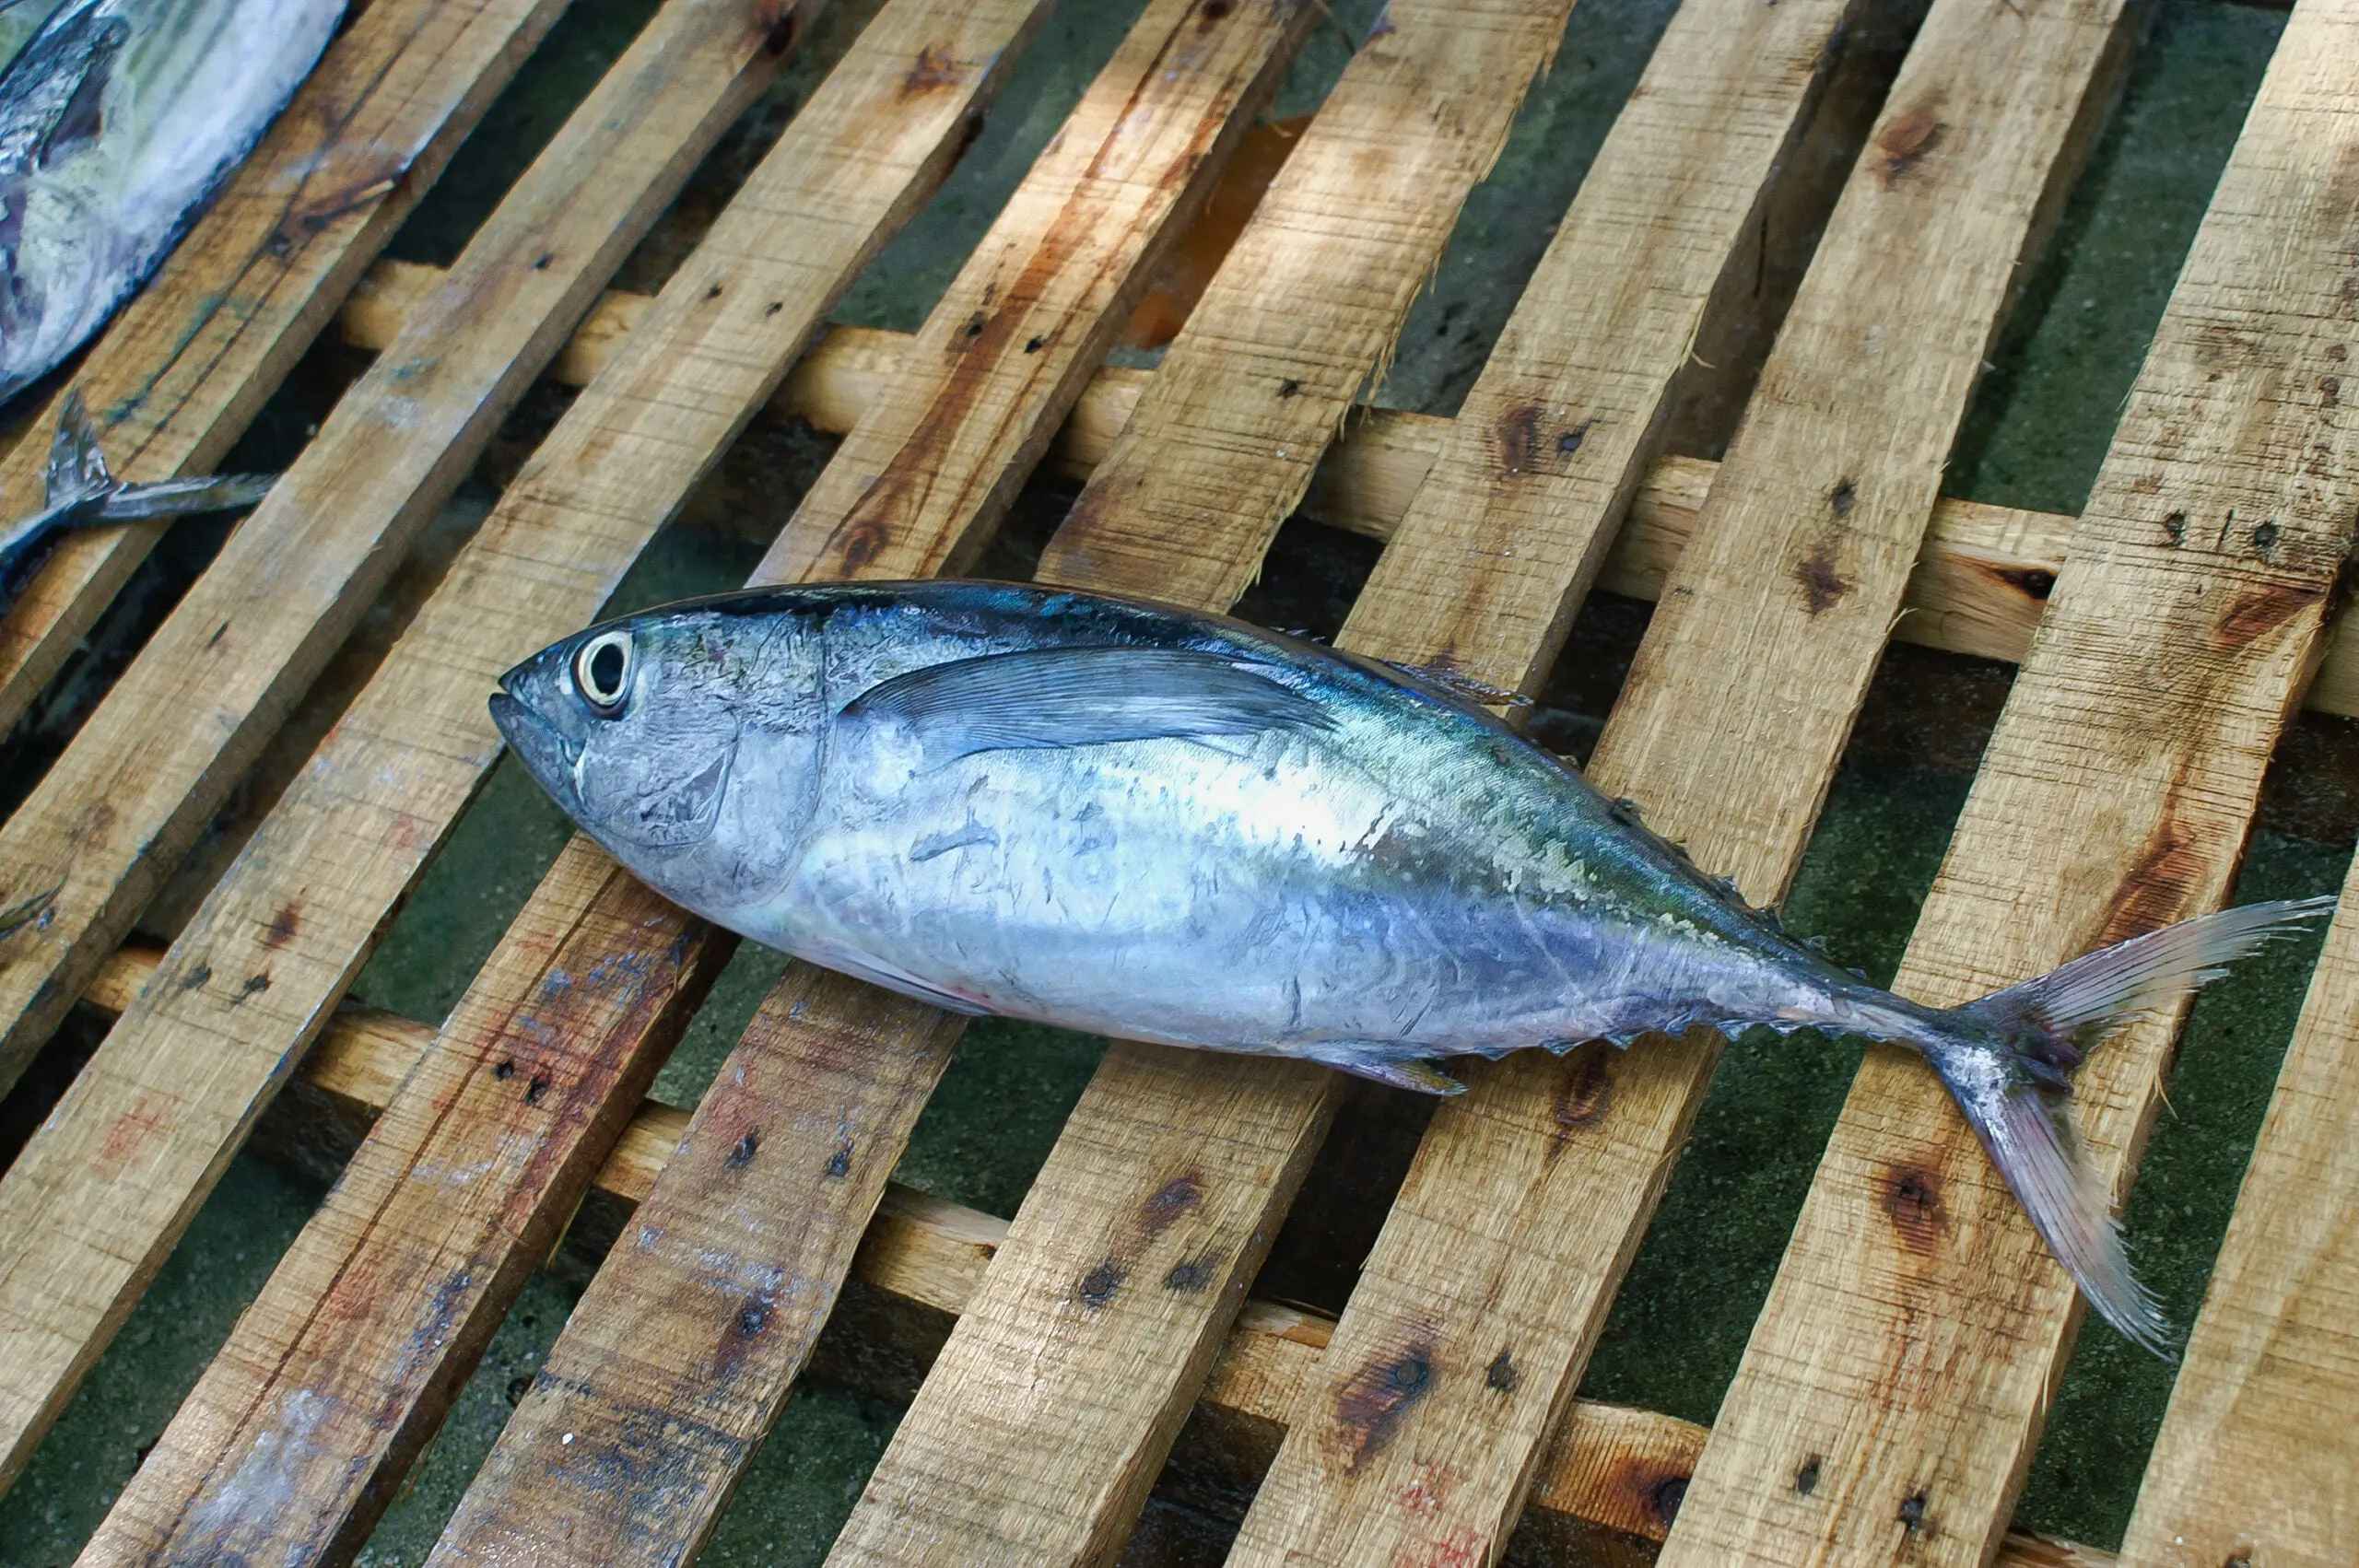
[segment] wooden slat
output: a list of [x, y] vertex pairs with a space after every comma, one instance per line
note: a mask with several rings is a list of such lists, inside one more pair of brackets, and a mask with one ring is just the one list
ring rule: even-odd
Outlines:
[[[2022, 661], [2063, 556], [2073, 518], [1943, 497], [1937, 501], [1893, 635], [1901, 641], [2011, 662]], [[1448, 418], [1373, 408], [1358, 415], [1321, 460], [1298, 509], [1307, 516], [1381, 540], [1391, 539], [1448, 438]], [[1596, 579], [1596, 587], [1650, 602], [1660, 599], [1670, 568], [1684, 546], [1719, 466], [1708, 460], [1663, 454], [1648, 466]], [[910, 344], [910, 334], [839, 325], [796, 365], [772, 403], [778, 413], [805, 419], [823, 433], [842, 434], [855, 425]], [[1151, 371], [1108, 366], [1093, 377], [1056, 437], [1047, 460], [1058, 472], [1086, 482], [1111, 447], [1153, 377]], [[389, 342], [410, 305], [433, 287], [436, 268], [381, 262], [349, 299], [340, 320], [346, 340], [375, 349]], [[649, 301], [644, 296], [610, 291], [550, 368], [555, 379], [585, 383], [626, 339]], [[2337, 614], [2333, 638], [2304, 700], [2315, 711], [2359, 716], [2359, 636], [2344, 637], [2359, 608], [2345, 606]]]
[[[2351, 242], [2359, 205], [2359, 5], [2300, 0], [2194, 242], [2114, 439], [2033, 648], [2013, 685], [1896, 984], [1933, 1005], [1963, 1001], [2101, 944], [2217, 906], [2226, 895], [2268, 758], [2305, 677], [2359, 504], [2359, 423], [2340, 393], [2351, 341]], [[1669, 1543], [1664, 1563], [1978, 1562], [2009, 1515], [2080, 1315], [2074, 1293], [1929, 1072], [1898, 1050], [1874, 1048], [1860, 1070]], [[2175, 1019], [2127, 1030], [2081, 1071], [2075, 1103], [2095, 1156], [2118, 1193], [2127, 1183], [2156, 1099]], [[1892, 1194], [1904, 1183], [1921, 1197], [1898, 1225]]]
[[[499, 743], [482, 705], [504, 665], [590, 618], [634, 556], [760, 404], [798, 347], [898, 221], [936, 185], [1040, 6], [1032, 0], [899, 0], [878, 14], [653, 303], [639, 331], [569, 411], [464, 551], [402, 642], [197, 919], [213, 939], [199, 961], [231, 969], [276, 962], [288, 993], [267, 1023], [321, 1017], [464, 805]], [[684, 1010], [730, 945], [689, 928], [579, 840], [551, 874], [416, 1074], [379, 1080], [390, 1108], [111, 1511], [86, 1562], [190, 1561], [232, 1555], [277, 1563], [342, 1556], [390, 1494], [525, 1276], [545, 1253], [643, 1088]], [[216, 1097], [264, 1095], [300, 1049], [297, 1028], [270, 1028], [262, 1017], [239, 1040], [239, 1071], [216, 1058]], [[103, 1049], [146, 1059], [187, 1048], [170, 1008], [147, 1008], [119, 1026]], [[305, 897], [307, 880], [332, 856], [338, 876], [334, 900]], [[638, 966], [606, 961], [670, 927]], [[271, 930], [272, 911], [304, 900], [299, 919]], [[245, 932], [250, 953], [226, 954], [222, 932]], [[924, 91], [908, 90], [912, 62], [926, 60]], [[300, 1498], [300, 1504], [256, 1509], [259, 1495]], [[395, 789], [355, 790], [349, 781], [395, 778]], [[183, 1172], [215, 1151], [192, 1147]]]
[[[1080, 1563], [1110, 1561], [1127, 1536], [1326, 1127], [1332, 1075], [1307, 1065], [1115, 1045], [1076, 1106], [987, 1274], [853, 1509], [829, 1562]], [[1224, 610], [1242, 588], [1441, 252], [1466, 193], [1496, 159], [1526, 84], [1555, 51], [1568, 5], [1396, 2], [1330, 92], [1042, 560], [1043, 579]]]
[[[1892, 88], [1881, 128], [1847, 183], [1590, 770], [1601, 789], [1637, 796], [1664, 830], [1771, 902], [1783, 895], [1900, 600], [1957, 421], [2058, 162], [2089, 133], [2126, 34], [2112, 6], [2047, 8], [1994, 30], [1982, 0], [1938, 0]], [[1356, 1563], [1458, 1551], [1475, 1561], [1504, 1543], [1690, 1125], [1718, 1046], [1703, 1037], [1619, 1051], [1596, 1042], [1561, 1059], [1533, 1052], [1469, 1073], [1470, 1093], [1439, 1107], [1339, 1324], [1309, 1420], [1292, 1428], [1231, 1553], [1235, 1564]], [[1660, 314], [1620, 280], [1612, 258], [1646, 250], [1650, 223], [1694, 210], [1690, 167], [1712, 167], [1710, 146], [1679, 143], [1684, 158], [1628, 150], [1636, 203], [1602, 193], [1596, 229], [1567, 225], [1344, 630], [1344, 643], [1391, 659], [1448, 664], [1509, 689], [1541, 678], [1637, 474], [1708, 288], [1749, 215], [1748, 185], [1720, 204], [1719, 247], [1665, 277], [1665, 303], [1697, 301]], [[1685, 10], [1656, 56], [1662, 88], [1634, 101], [1673, 138], [1765, 61], [1809, 61], [1813, 31], [1747, 38], [1744, 8]], [[1924, 103], [1940, 105], [1941, 129], [1919, 129], [1900, 170], [1888, 149]], [[1791, 563], [1825, 560], [1842, 584], [1823, 600]], [[1820, 39], [1842, 19], [1831, 6], [1807, 19]], [[1387, 1401], [1368, 1391], [1407, 1385], [1414, 1396]]]
[[[526, 1278], [542, 1260], [734, 943], [700, 929], [650, 972], [602, 963], [613, 949], [669, 918], [669, 907], [582, 840], [566, 851], [567, 872], [606, 895], [595, 918], [543, 930], [524, 921], [505, 948], [539, 959], [532, 1004], [511, 1006], [499, 971], [470, 990], [199, 1382], [77, 1561], [84, 1565], [266, 1561], [288, 1567], [347, 1558], [362, 1543]], [[631, 993], [627, 1010], [610, 1005], [618, 985]]]
[[[422, 525], [441, 504], [504, 414], [720, 131], [775, 69], [769, 31], [750, 0], [671, 0], [565, 125], [462, 254], [435, 301], [347, 394], [301, 458], [188, 594], [0, 837], [0, 878], [9, 902], [57, 886], [50, 917], [8, 937], [0, 978], [10, 1063], [20, 1064], [100, 963]], [[292, 1065], [281, 1044], [306, 1041], [352, 968], [278, 951], [305, 922], [338, 919], [336, 866], [354, 846], [332, 836], [333, 849], [283, 861], [294, 893], [275, 909], [230, 901], [194, 923], [132, 1015], [170, 1013], [170, 1050], [100, 1050], [0, 1183], [0, 1480], [13, 1477], [225, 1164], [258, 1105]], [[407, 755], [366, 778], [313, 780], [371, 797], [398, 829]], [[487, 762], [489, 743], [464, 732], [418, 742]], [[381, 904], [346, 917], [364, 928], [381, 919]]]
[[2359, 880], [2351, 881], [2331, 927], [2165, 1418], [2123, 1546], [2123, 1562], [2145, 1568], [2212, 1568], [2243, 1552], [2248, 1562], [2309, 1568], [2349, 1563], [2359, 1533]]
[[[209, 471], [219, 462], [369, 263], [440, 173], [450, 154], [567, 3], [563, 0], [380, 0], [341, 34], [259, 146], [153, 279], [106, 330], [75, 375], [115, 474], [137, 482]], [[162, 532], [158, 523], [79, 532], [61, 543], [0, 624], [0, 732], [13, 725]], [[30, 426], [41, 434], [0, 459], [0, 515], [21, 517], [41, 506], [43, 461], [62, 394]]]
[[[946, 1061], [961, 1022], [846, 979], [796, 965], [774, 990], [698, 1111], [676, 1154], [579, 1305], [436, 1549], [436, 1562], [536, 1560], [561, 1552], [569, 1560], [675, 1562], [694, 1555], [804, 1363], [915, 1117]], [[1217, 0], [1155, 0], [949, 288], [909, 356], [798, 509], [756, 580], [804, 574], [884, 577], [927, 573], [987, 535], [1147, 281], [1156, 252], [1198, 208], [1236, 139], [1271, 92], [1316, 13], [1307, 7], [1232, 7]]]
[[[1658, 1542], [1667, 1531], [1660, 1501], [1666, 1482], [1684, 1486], [1707, 1430], [1673, 1417], [1580, 1399], [1544, 1457], [1529, 1508]], [[903, 1302], [953, 1315], [964, 1311], [1008, 1230], [1006, 1221], [889, 1182], [854, 1255], [851, 1277]], [[1257, 1298], [1243, 1306], [1204, 1386], [1203, 1405], [1281, 1428], [1296, 1420], [1333, 1329], [1332, 1319]], [[401, 1085], [435, 1045], [433, 1028], [348, 1002], [340, 1009], [299, 1069], [302, 1081], [331, 1096], [343, 1113], [365, 1122], [385, 1112]], [[682, 1141], [690, 1114], [651, 1099], [641, 1103], [593, 1180], [598, 1191], [632, 1205], [643, 1200]], [[155, 948], [129, 948], [112, 957], [83, 1000], [111, 1012], [126, 1006], [161, 958]], [[2012, 1531], [1998, 1562], [2025, 1568], [2101, 1567], [2111, 1554]]]

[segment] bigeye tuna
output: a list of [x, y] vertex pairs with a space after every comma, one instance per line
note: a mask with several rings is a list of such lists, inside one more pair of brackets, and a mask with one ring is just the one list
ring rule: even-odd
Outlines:
[[1411, 1089], [1457, 1092], [1431, 1059], [1710, 1028], [1818, 1028], [1912, 1046], [1941, 1076], [2048, 1243], [2102, 1315], [2141, 1344], [2160, 1348], [2166, 1326], [2130, 1270], [2107, 1196], [2067, 1112], [2071, 1068], [2129, 1016], [2167, 1008], [2233, 959], [2330, 908], [2331, 900], [2247, 906], [2131, 940], [1960, 1009], [1933, 1010], [1874, 987], [1783, 933], [1549, 754], [1434, 680], [1218, 617], [1043, 587], [940, 581], [752, 591], [647, 612], [568, 638], [508, 673], [491, 712], [519, 758], [575, 822], [643, 881], [698, 915], [795, 955], [964, 1013], [995, 1013], [1130, 1039], [1298, 1058]]
[[198, 208], [252, 147], [322, 54], [344, 9], [343, 0], [64, 0], [0, 71], [0, 398], [13, 394], [77, 348], [158, 264]]

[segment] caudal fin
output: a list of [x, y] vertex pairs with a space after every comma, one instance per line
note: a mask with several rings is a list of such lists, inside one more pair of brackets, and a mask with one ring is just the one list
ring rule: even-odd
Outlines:
[[2001, 1055], [1995, 1074], [1987, 1051], [1931, 1049], [1927, 1052], [2039, 1233], [2098, 1313], [2130, 1340], [2159, 1354], [2167, 1354], [2172, 1332], [2154, 1302], [2132, 1273], [2103, 1177], [2090, 1159], [2069, 1111], [2070, 1071], [2109, 1035], [2134, 1019], [2159, 1014], [2260, 947], [2331, 914], [2331, 897], [2246, 905], [2152, 932], [2085, 955], [2045, 975], [1952, 1011], [1962, 1036], [1978, 1045], [1998, 1044]]

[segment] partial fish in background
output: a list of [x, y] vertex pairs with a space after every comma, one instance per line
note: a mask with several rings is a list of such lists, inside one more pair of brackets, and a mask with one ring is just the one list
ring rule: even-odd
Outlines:
[[[115, 480], [109, 469], [77, 387], [66, 394], [44, 473], [45, 497], [41, 511], [0, 527], [0, 614], [12, 604], [51, 534], [71, 528], [241, 509], [257, 504], [276, 480], [276, 474], [238, 474], [186, 477], [136, 485]], [[0, 917], [0, 936], [6, 933], [5, 917]]]
[[77, 348], [149, 275], [209, 196], [252, 146], [318, 60], [344, 11], [344, 0], [64, 0], [0, 71], [0, 399], [14, 394]]
[[698, 915], [783, 951], [939, 1005], [1145, 1041], [1297, 1058], [1414, 1090], [1460, 1091], [1429, 1059], [1685, 1031], [1815, 1028], [1909, 1045], [1937, 1071], [2043, 1236], [2098, 1311], [2135, 1341], [2160, 1351], [2168, 1328], [2130, 1270], [2107, 1198], [2068, 1111], [2071, 1069], [2129, 1018], [2169, 1009], [2234, 960], [2329, 913], [2332, 899], [2246, 906], [2137, 937], [1960, 1008], [1931, 1009], [1873, 986], [1783, 931], [1564, 765], [1441, 683], [1221, 617], [1038, 586], [942, 581], [789, 588], [697, 601], [591, 627], [509, 671], [491, 713], [520, 760], [576, 823], [650, 885]]

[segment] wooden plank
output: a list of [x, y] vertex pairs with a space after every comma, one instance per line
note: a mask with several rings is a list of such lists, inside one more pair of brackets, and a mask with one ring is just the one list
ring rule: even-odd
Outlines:
[[[886, 237], [933, 190], [962, 144], [965, 127], [1043, 8], [1033, 0], [898, 0], [873, 20], [649, 310], [639, 332], [544, 442], [394, 652], [197, 919], [206, 945], [173, 953], [166, 968], [275, 965], [276, 1012], [247, 1020], [233, 1059], [179, 1016], [170, 992], [117, 1027], [101, 1051], [149, 1061], [195, 1047], [212, 1055], [216, 1102], [264, 1098], [373, 944], [378, 930], [468, 798], [499, 744], [481, 700], [505, 665], [591, 617], [630, 560], [769, 393], [792, 356]], [[640, 891], [583, 840], [561, 859], [424, 1063], [373, 1085], [391, 1106], [110, 1515], [85, 1559], [91, 1562], [336, 1559], [364, 1535], [631, 1111], [689, 1003], [728, 947]], [[170, 1174], [182, 1180], [223, 1154], [193, 1140]], [[332, 899], [307, 894], [330, 859], [337, 879]], [[301, 1498], [301, 1506], [247, 1507], [258, 1494]], [[639, 965], [608, 961], [625, 947], [643, 948]], [[911, 63], [923, 59], [924, 89], [910, 91]]]
[[[1938, 498], [1892, 635], [1903, 642], [2020, 663], [2061, 564], [2072, 517], [1946, 498]], [[1304, 515], [1381, 540], [1391, 540], [1448, 438], [1449, 419], [1391, 410], [1363, 410], [1322, 459], [1297, 509]], [[1662, 454], [1647, 466], [1594, 584], [1629, 597], [1656, 602], [1719, 469], [1709, 460]], [[854, 427], [910, 344], [910, 334], [839, 325], [796, 365], [772, 402], [777, 413], [805, 419], [823, 433], [840, 435]], [[1092, 378], [1051, 444], [1048, 461], [1058, 472], [1085, 482], [1106, 457], [1153, 377], [1151, 371], [1105, 366]], [[348, 341], [375, 349], [391, 340], [411, 302], [431, 288], [438, 271], [407, 263], [381, 263], [348, 300], [340, 323]], [[647, 304], [646, 297], [610, 291], [550, 369], [557, 380], [583, 384], [627, 337]], [[2344, 636], [2359, 608], [2339, 610], [2331, 641], [2303, 701], [2315, 711], [2359, 716], [2359, 636]]]
[[[986, 1276], [856, 1504], [828, 1562], [1097, 1563], [1119, 1552], [1326, 1127], [1332, 1076], [1308, 1065], [1115, 1045], [1081, 1098]], [[1569, 6], [1401, 2], [1345, 68], [1042, 559], [1042, 578], [1224, 610], [1245, 582], [1439, 254], [1466, 193], [1497, 156], [1526, 84], [1553, 53]], [[1206, 550], [1231, 538], [1241, 541], [1228, 556]]]
[[[1684, 1485], [1708, 1429], [1669, 1416], [1579, 1399], [1544, 1457], [1529, 1509], [1658, 1542], [1668, 1532], [1659, 1504], [1666, 1482]], [[1007, 1233], [1007, 1222], [889, 1181], [854, 1255], [851, 1277], [903, 1302], [953, 1315], [964, 1311]], [[1203, 1387], [1203, 1406], [1281, 1429], [1297, 1418], [1332, 1331], [1332, 1318], [1256, 1298], [1243, 1306]], [[364, 1122], [384, 1113], [399, 1088], [436, 1043], [434, 1029], [383, 1012], [346, 1003], [305, 1059], [299, 1076]], [[652, 1100], [641, 1103], [593, 1181], [598, 1191], [635, 1205], [646, 1198], [687, 1133], [690, 1114]], [[84, 1000], [109, 1012], [126, 1007], [162, 957], [158, 949], [132, 947], [115, 954]], [[2110, 1564], [2111, 1554], [2012, 1531], [1998, 1562], [2043, 1568]]]
[[[437, 1547], [434, 1562], [534, 1560], [561, 1549], [569, 1560], [679, 1562], [694, 1555], [804, 1363], [915, 1117], [946, 1061], [961, 1021], [800, 965], [790, 969], [731, 1058], [634, 1222], [628, 1245], [609, 1256]], [[889, 577], [928, 572], [981, 541], [1058, 425], [1152, 272], [1155, 255], [1200, 205], [1234, 142], [1269, 95], [1317, 12], [1297, 6], [1234, 8], [1217, 0], [1155, 0], [952, 285], [891, 381], [843, 444], [756, 576], [761, 581], [803, 575]]]
[[[669, 923], [670, 907], [581, 840], [560, 863], [603, 898], [597, 918], [539, 928], [530, 908], [502, 951], [538, 958], [532, 1005], [511, 1006], [505, 972], [490, 971], [470, 990], [178, 1412], [77, 1561], [85, 1565], [264, 1561], [288, 1565], [348, 1559], [363, 1541], [530, 1272], [546, 1257], [600, 1163], [732, 947], [700, 928], [651, 973], [601, 962], [649, 925]], [[609, 1006], [617, 986], [630, 990], [629, 1008]]]
[[[1881, 130], [1853, 169], [1590, 769], [1601, 789], [1638, 797], [1659, 826], [1769, 902], [1782, 896], [1899, 603], [1957, 421], [2060, 162], [2089, 134], [2129, 34], [2113, 5], [2043, 8], [1994, 29], [1984, 0], [1937, 0], [1891, 89]], [[1560, 1059], [1533, 1051], [1468, 1073], [1469, 1094], [1439, 1106], [1336, 1330], [1310, 1420], [1292, 1428], [1230, 1554], [1234, 1564], [1356, 1563], [1453, 1553], [1476, 1562], [1503, 1546], [1690, 1125], [1719, 1043], [1708, 1032], [1623, 1053], [1595, 1042]], [[1600, 196], [1613, 227], [1565, 227], [1528, 301], [1344, 630], [1347, 646], [1414, 663], [1442, 662], [1510, 690], [1541, 678], [1640, 466], [1709, 287], [1750, 210], [1751, 187], [1736, 186], [1716, 249], [1683, 268], [1694, 302], [1681, 314], [1596, 287], [1615, 255], [1643, 251], [1653, 215], [1688, 210], [1687, 170], [1640, 155], [1629, 166], [1644, 205]], [[1765, 51], [1730, 8], [1690, 12], [1656, 54], [1672, 137], [1768, 56], [1809, 60], [1809, 31]], [[1839, 587], [1822, 596], [1792, 562], [1823, 560]], [[1941, 128], [1917, 127], [1902, 169], [1888, 149], [1935, 104]]]
[[[2300, 0], [2185, 263], [1911, 943], [1897, 989], [1932, 1005], [1960, 1002], [2106, 942], [2216, 907], [2226, 895], [2271, 751], [2306, 676], [2359, 505], [2359, 422], [2340, 394], [2352, 330], [2350, 235], [2359, 220], [2359, 4]], [[1978, 1562], [2009, 1515], [2079, 1317], [2078, 1299], [1942, 1092], [1915, 1059], [1877, 1047], [1857, 1079], [1666, 1550], [1664, 1563]], [[2177, 1020], [2127, 1030], [2080, 1072], [2075, 1103], [2093, 1153], [2118, 1195], [2134, 1167]], [[1931, 1193], [1895, 1224], [1893, 1192]]]
[[[209, 471], [222, 459], [366, 266], [442, 170], [450, 155], [562, 9], [567, 0], [381, 0], [344, 29], [261, 143], [145, 289], [123, 309], [74, 374], [115, 474], [138, 483]], [[78, 532], [60, 544], [0, 623], [0, 731], [12, 727], [162, 532], [158, 523]], [[19, 517], [40, 508], [47, 439], [36, 439], [0, 458], [0, 516]], [[53, 427], [63, 392], [31, 424], [42, 433]]]
[[755, 0], [675, 0], [647, 29], [472, 241], [428, 308], [345, 396], [311, 445], [189, 592], [0, 835], [0, 908], [29, 902], [43, 913], [0, 941], [0, 1083], [11, 1082], [178, 860], [512, 406], [711, 141], [768, 78], [777, 64]]
[[2329, 934], [2149, 1463], [2121, 1557], [2141, 1568], [2213, 1568], [2241, 1553], [2250, 1562], [2312, 1568], [2349, 1562], [2359, 1530], [2359, 924], [2352, 881]]
[[1444, 6], [1402, 0], [1357, 53], [1298, 142], [1169, 351], [1118, 443], [1041, 558], [1044, 579], [1106, 585], [1150, 584], [1168, 602], [1226, 609], [1250, 583], [1279, 524], [1293, 509], [1365, 382], [1387, 357], [1414, 295], [1432, 273], [1467, 193], [1497, 158], [1528, 82], [1548, 63], [1570, 9], [1569, 0], [1455, 0]]
[[[745, 0], [671, 0], [559, 132], [454, 264], [438, 299], [346, 397], [301, 458], [188, 594], [25, 805], [0, 831], [0, 902], [48, 895], [48, 913], [0, 946], [6, 1065], [19, 1070], [398, 559], [407, 538], [441, 505], [502, 415], [720, 131], [775, 69], [766, 28]], [[91, 1061], [0, 1183], [0, 1481], [12, 1479], [235, 1149], [259, 1102], [292, 1065], [279, 1044], [306, 1041], [353, 968], [276, 951], [307, 921], [334, 923], [339, 888], [334, 869], [355, 847], [334, 837], [335, 853], [283, 861], [298, 895], [275, 909], [225, 903], [194, 923], [134, 1012], [170, 1012], [175, 1049], [104, 1051]], [[339, 783], [399, 825], [410, 764], [442, 745], [487, 764], [488, 742], [430, 731], [390, 769]], [[277, 1031], [257, 1064], [241, 1048], [268, 1016]], [[377, 904], [347, 917], [365, 929], [382, 918]], [[247, 1063], [243, 1081], [222, 1083], [229, 1061]]]

